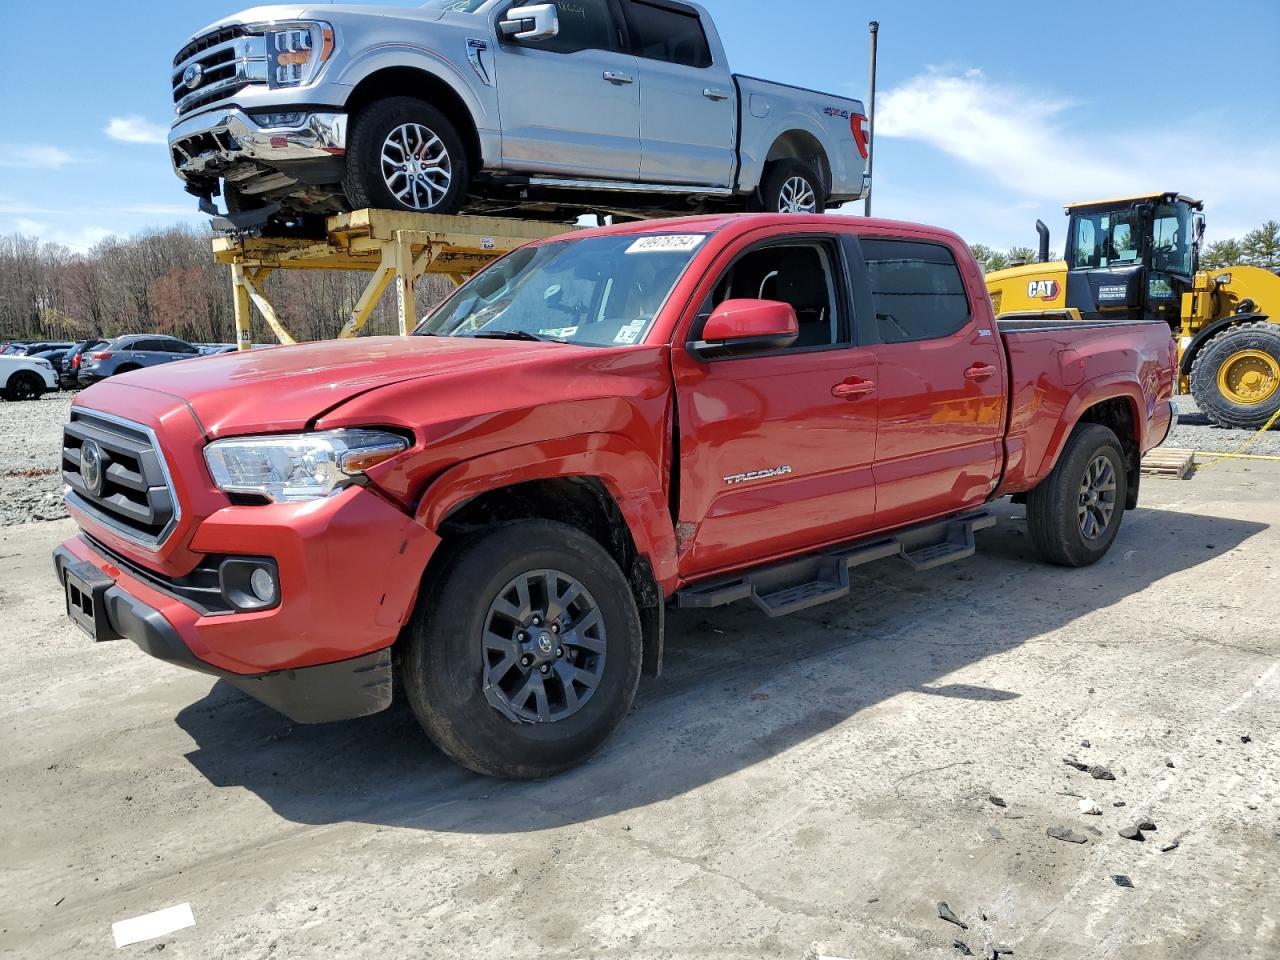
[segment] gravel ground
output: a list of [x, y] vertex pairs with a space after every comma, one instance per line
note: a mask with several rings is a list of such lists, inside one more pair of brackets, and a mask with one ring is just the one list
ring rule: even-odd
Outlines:
[[39, 401], [15, 402], [0, 402], [0, 527], [40, 520], [56, 520], [66, 516], [61, 497], [62, 484], [59, 467], [62, 425], [66, 422], [73, 394], [68, 392], [45, 394]]
[[[55, 520], [67, 516], [62, 504], [59, 458], [62, 425], [67, 419], [73, 393], [46, 394], [39, 401], [18, 403], [0, 402], [0, 527], [42, 520]], [[1174, 400], [1180, 416], [1164, 446], [1211, 452], [1224, 452], [1233, 450], [1252, 436], [1252, 431], [1223, 429], [1212, 425], [1201, 415], [1191, 397], [1179, 397]], [[1247, 453], [1280, 456], [1280, 429], [1258, 439]]]

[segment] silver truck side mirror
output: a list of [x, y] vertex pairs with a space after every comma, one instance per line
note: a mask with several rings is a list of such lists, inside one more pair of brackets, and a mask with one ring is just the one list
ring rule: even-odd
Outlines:
[[540, 41], [557, 36], [559, 32], [558, 15], [554, 4], [538, 4], [534, 5], [511, 7], [498, 25], [503, 36], [522, 42]]

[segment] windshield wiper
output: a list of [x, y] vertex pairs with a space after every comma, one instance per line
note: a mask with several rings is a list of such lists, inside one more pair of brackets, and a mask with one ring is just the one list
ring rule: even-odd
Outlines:
[[523, 330], [498, 330], [494, 331], [483, 331], [470, 335], [475, 338], [515, 340], [545, 342], [548, 338]]

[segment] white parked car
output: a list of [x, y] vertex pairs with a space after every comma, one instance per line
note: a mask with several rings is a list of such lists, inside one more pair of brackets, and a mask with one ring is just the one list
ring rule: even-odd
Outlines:
[[35, 357], [6, 355], [0, 355], [0, 391], [7, 400], [13, 401], [38, 399], [46, 390], [58, 390], [58, 381], [56, 372], [50, 360]]

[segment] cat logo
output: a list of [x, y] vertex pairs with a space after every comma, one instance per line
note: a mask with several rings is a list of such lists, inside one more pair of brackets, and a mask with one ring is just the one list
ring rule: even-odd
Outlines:
[[1057, 298], [1062, 287], [1056, 280], [1033, 280], [1028, 282], [1027, 295], [1029, 299], [1040, 299], [1044, 301], [1051, 301]]

